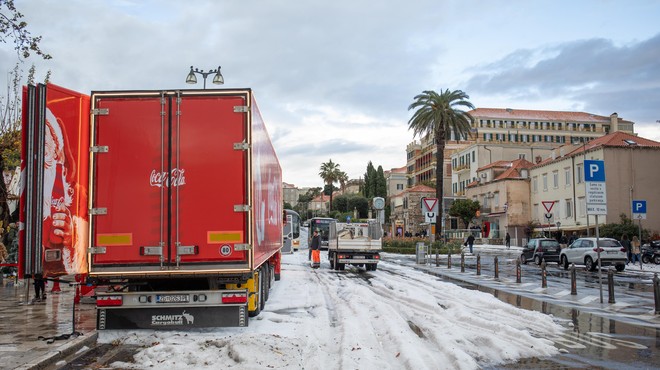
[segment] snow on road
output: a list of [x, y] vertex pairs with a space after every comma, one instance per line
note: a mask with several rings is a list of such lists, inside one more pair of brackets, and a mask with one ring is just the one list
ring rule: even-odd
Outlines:
[[283, 256], [282, 279], [275, 283], [265, 308], [258, 317], [250, 319], [248, 328], [222, 328], [199, 331], [99, 331], [99, 343], [113, 342], [145, 345], [144, 349], [135, 356], [135, 363], [116, 362], [112, 366], [118, 368], [148, 368], [187, 369], [210, 368], [265, 369], [435, 369], [439, 368], [470, 369], [516, 361], [521, 358], [550, 356], [560, 352], [547, 337], [554, 337], [564, 331], [550, 316], [521, 309], [502, 302], [488, 294], [460, 287], [408, 267], [382, 262], [377, 271], [369, 272], [348, 267], [346, 271], [330, 271], [327, 259], [322, 259], [322, 269], [310, 269], [307, 260], [307, 251], [303, 250], [292, 255]]

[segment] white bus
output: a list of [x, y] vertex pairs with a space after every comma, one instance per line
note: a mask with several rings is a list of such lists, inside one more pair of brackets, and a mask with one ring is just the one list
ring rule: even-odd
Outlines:
[[292, 210], [285, 209], [286, 221], [283, 227], [283, 237], [284, 241], [282, 249], [282, 253], [292, 253], [298, 250], [300, 246], [300, 233], [301, 219], [298, 213]]

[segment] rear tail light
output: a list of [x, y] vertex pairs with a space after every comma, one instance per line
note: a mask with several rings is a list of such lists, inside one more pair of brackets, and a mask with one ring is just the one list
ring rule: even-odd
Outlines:
[[599, 253], [597, 252], [602, 252], [605, 250], [602, 248], [595, 247], [594, 249], [593, 247], [593, 251]]
[[97, 296], [96, 302], [98, 307], [120, 306], [123, 304], [123, 300], [122, 296], [118, 295], [116, 296], [112, 295], [114, 296]]
[[373, 257], [374, 259], [378, 259], [381, 257], [378, 255], [374, 255]]
[[627, 251], [625, 247], [623, 247], [619, 250], [622, 252], [627, 252]]
[[222, 294], [222, 298], [221, 300], [223, 304], [242, 304], [247, 302], [247, 292], [241, 292], [239, 293], [224, 293]]

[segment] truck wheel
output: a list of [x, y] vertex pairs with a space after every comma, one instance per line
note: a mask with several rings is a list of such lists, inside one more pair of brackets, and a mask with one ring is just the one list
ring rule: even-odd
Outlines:
[[337, 254], [334, 254], [333, 256], [334, 266], [334, 270], [340, 270], [340, 264], [338, 263], [338, 259]]
[[269, 299], [270, 281], [270, 269], [271, 271], [269, 264], [266, 263], [262, 268], [262, 270], [264, 273], [263, 279], [264, 285], [264, 299], [263, 301], [265, 306], [265, 302]]
[[268, 271], [269, 269], [267, 264], [263, 266], [262, 265], [261, 271], [263, 275], [260, 274], [261, 291], [260, 310], [262, 310], [265, 308], [265, 304], [268, 299], [269, 292], [268, 291]]
[[328, 259], [329, 259], [330, 268], [333, 269], [335, 269], [335, 264], [333, 255], [329, 253]]

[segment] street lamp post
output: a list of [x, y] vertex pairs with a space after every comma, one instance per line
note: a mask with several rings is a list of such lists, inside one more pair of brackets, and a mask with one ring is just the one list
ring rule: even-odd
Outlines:
[[200, 70], [191, 66], [190, 71], [186, 78], [186, 83], [191, 84], [197, 84], [197, 79], [195, 75], [196, 73], [202, 75], [204, 81], [203, 86], [206, 90], [206, 78], [210, 75], [216, 73], [211, 83], [220, 85], [224, 84], [224, 78], [220, 71], [221, 67], [219, 65], [217, 69], [206, 71]]

